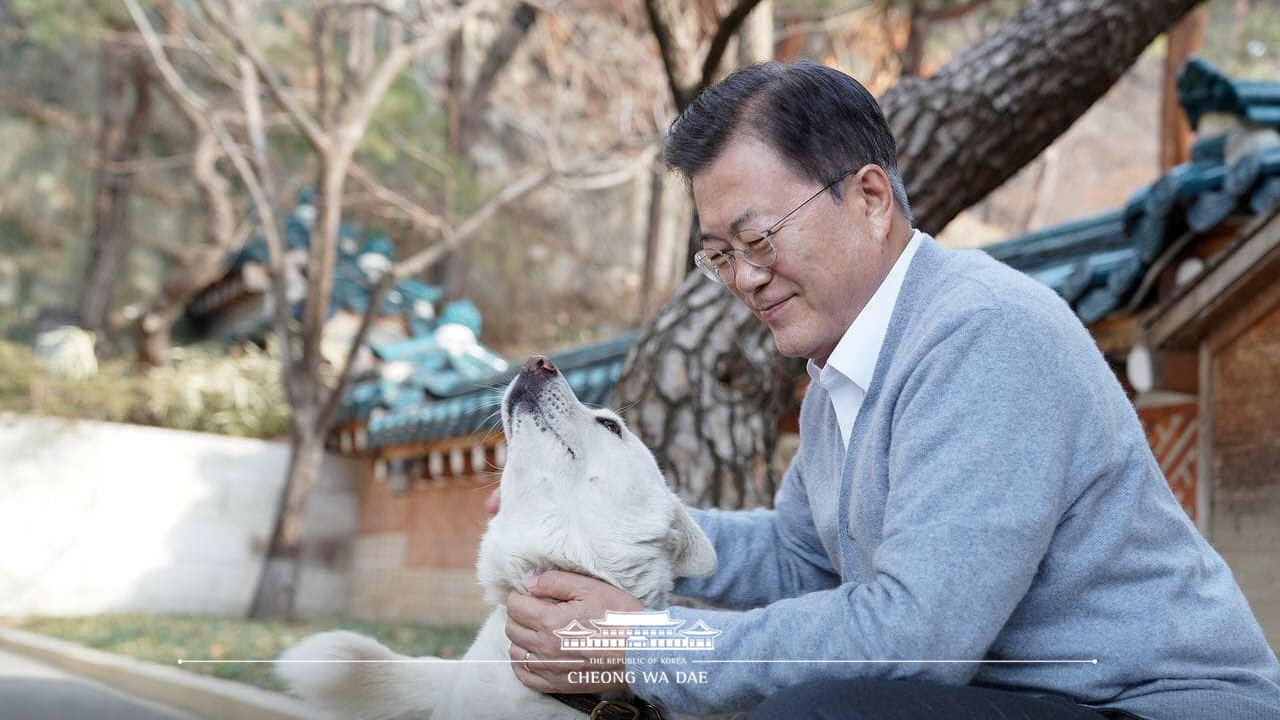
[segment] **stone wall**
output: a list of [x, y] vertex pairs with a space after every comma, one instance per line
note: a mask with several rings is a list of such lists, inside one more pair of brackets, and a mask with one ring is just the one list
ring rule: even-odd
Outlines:
[[[102, 422], [6, 415], [0, 417], [0, 548], [0, 616], [151, 612], [241, 615], [248, 611], [282, 489], [289, 448], [285, 443]], [[347, 612], [352, 537], [356, 526], [358, 463], [328, 456], [306, 516], [307, 538], [297, 607], [301, 615], [338, 615]]]

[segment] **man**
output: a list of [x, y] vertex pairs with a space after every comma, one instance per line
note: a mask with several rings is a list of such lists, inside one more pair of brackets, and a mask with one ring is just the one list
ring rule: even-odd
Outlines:
[[[801, 444], [771, 511], [699, 511], [695, 517], [715, 544], [722, 566], [710, 579], [680, 581], [675, 592], [731, 609], [670, 608], [671, 618], [720, 630], [713, 651], [629, 651], [626, 660], [672, 657], [681, 671], [705, 671], [706, 682], [662, 681], [636, 672], [629, 690], [684, 714], [752, 710], [751, 718], [863, 718], [892, 719], [1029, 717], [1043, 720], [1280, 718], [1280, 667], [1229, 570], [1180, 509], [1158, 469], [1132, 407], [1092, 340], [1068, 306], [1048, 289], [976, 251], [947, 251], [911, 226], [909, 205], [897, 169], [895, 144], [877, 103], [854, 79], [818, 65], [768, 63], [740, 71], [705, 92], [673, 123], [666, 147], [667, 162], [690, 180], [704, 236], [698, 267], [749, 306], [769, 328], [781, 354], [809, 358], [810, 385], [800, 412]], [[599, 581], [556, 571], [510, 597], [508, 630], [517, 676], [533, 689], [563, 692], [617, 691], [621, 684], [576, 685], [567, 679], [577, 665], [536, 661], [582, 658], [582, 652], [561, 651], [554, 630], [640, 607], [640, 602]]]

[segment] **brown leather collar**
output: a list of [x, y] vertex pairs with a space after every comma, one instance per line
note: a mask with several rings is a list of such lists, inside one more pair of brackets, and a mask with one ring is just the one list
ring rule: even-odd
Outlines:
[[604, 699], [597, 695], [585, 694], [571, 694], [549, 693], [551, 697], [570, 707], [586, 713], [591, 720], [665, 720], [657, 707], [637, 696], [625, 701]]

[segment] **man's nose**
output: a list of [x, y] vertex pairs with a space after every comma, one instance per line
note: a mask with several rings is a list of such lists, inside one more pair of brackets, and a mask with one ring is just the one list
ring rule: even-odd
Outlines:
[[746, 295], [767, 282], [771, 275], [771, 269], [766, 267], [758, 267], [736, 258], [734, 284], [740, 293]]

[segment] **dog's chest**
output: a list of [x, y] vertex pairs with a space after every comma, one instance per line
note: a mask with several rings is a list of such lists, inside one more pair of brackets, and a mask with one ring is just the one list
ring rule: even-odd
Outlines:
[[509, 642], [505, 634], [506, 614], [504, 607], [498, 607], [487, 619], [459, 666], [454, 683], [444, 701], [432, 716], [431, 720], [582, 720], [583, 714], [551, 698], [531, 690], [518, 681], [509, 663]]

